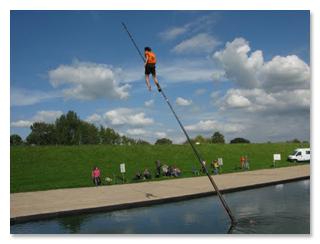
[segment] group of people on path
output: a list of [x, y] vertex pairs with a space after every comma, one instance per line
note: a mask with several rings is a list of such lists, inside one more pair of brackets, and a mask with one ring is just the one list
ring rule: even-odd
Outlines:
[[[162, 164], [160, 160], [156, 160], [155, 163], [156, 168], [155, 169], [155, 177], [157, 178], [162, 176], [175, 177], [180, 177], [182, 173], [181, 169], [177, 167], [174, 165], [168, 165], [165, 163]], [[94, 167], [93, 167], [91, 175], [93, 183], [95, 186], [101, 185], [101, 173], [100, 169], [96, 166]], [[137, 171], [135, 175], [135, 179], [138, 180], [145, 180], [152, 179], [152, 174], [148, 168], [146, 168], [142, 171]], [[220, 160], [212, 160], [210, 165], [211, 171], [214, 175], [221, 173], [222, 165], [223, 167], [222, 159]], [[241, 169], [245, 170], [249, 170], [249, 161], [248, 156], [241, 156], [240, 159], [240, 165]], [[205, 173], [206, 161], [202, 161], [203, 166], [201, 170], [202, 170], [202, 173]], [[194, 175], [199, 175], [199, 171], [197, 171], [194, 166], [192, 170], [192, 171]], [[110, 182], [113, 180], [107, 177], [106, 178], [106, 182]]]

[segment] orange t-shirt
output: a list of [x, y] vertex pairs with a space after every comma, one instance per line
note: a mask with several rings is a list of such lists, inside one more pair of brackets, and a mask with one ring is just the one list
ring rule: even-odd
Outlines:
[[145, 58], [147, 59], [147, 63], [151, 64], [155, 64], [156, 62], [156, 57], [155, 53], [147, 51], [145, 51]]

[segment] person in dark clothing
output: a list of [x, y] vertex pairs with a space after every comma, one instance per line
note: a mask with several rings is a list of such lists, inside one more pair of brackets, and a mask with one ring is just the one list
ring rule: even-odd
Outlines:
[[173, 176], [174, 174], [173, 168], [174, 167], [170, 166], [169, 165], [168, 170], [167, 176]]
[[140, 171], [137, 171], [136, 174], [135, 179], [138, 180], [142, 179], [142, 175]]
[[161, 173], [161, 164], [160, 160], [156, 160], [155, 165], [156, 163], [156, 177], [160, 177]]

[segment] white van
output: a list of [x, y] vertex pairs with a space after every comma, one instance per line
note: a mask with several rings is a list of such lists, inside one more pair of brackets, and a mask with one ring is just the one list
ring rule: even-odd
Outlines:
[[292, 154], [288, 156], [288, 161], [297, 162], [302, 162], [309, 161], [310, 163], [310, 148], [296, 148]]

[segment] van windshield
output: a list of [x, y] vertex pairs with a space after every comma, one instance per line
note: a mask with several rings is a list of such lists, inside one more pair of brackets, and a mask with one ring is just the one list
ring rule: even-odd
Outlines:
[[296, 155], [299, 151], [298, 150], [294, 150], [294, 153], [293, 151], [292, 155]]

